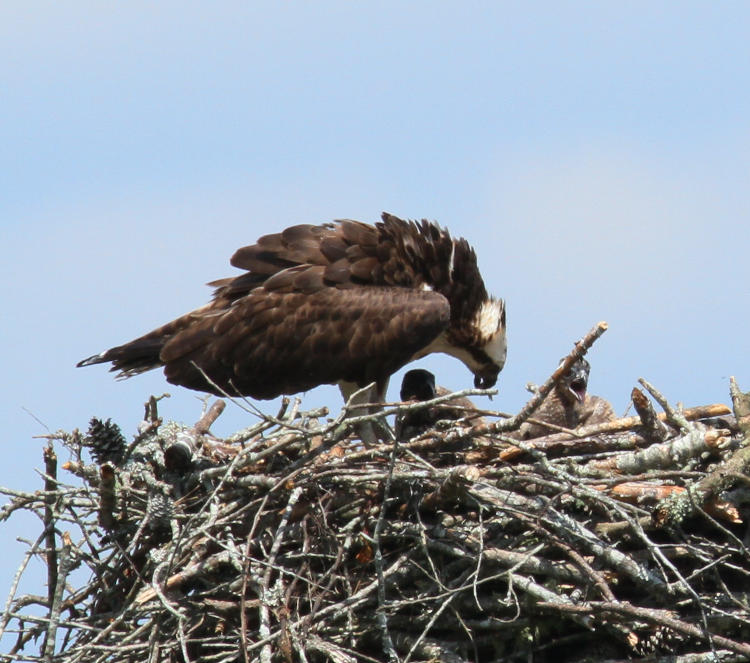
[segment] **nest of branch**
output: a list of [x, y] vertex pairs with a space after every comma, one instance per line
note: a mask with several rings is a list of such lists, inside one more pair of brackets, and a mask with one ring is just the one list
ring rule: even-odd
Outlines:
[[[17, 574], [2, 618], [5, 660], [77, 662], [174, 661], [458, 661], [741, 661], [750, 660], [750, 558], [747, 523], [749, 450], [742, 428], [746, 419], [739, 393], [733, 418], [696, 420], [727, 409], [717, 406], [683, 412], [670, 409], [660, 420], [647, 405], [642, 416], [522, 442], [508, 435], [519, 419], [488, 416], [441, 422], [410, 440], [364, 448], [346, 421], [325, 419], [325, 412], [300, 412], [296, 401], [228, 439], [213, 438], [208, 429], [222, 407], [216, 404], [194, 427], [159, 422], [153, 398], [135, 440], [127, 442], [112, 422], [93, 422], [88, 433], [59, 434], [45, 449], [45, 490], [12, 495], [0, 515], [4, 519], [17, 510], [34, 511], [44, 525]], [[48, 590], [43, 596], [17, 595], [19, 583], [33, 555], [46, 561]], [[387, 409], [398, 416], [437, 405], [433, 402]], [[57, 468], [60, 443], [70, 460]]]

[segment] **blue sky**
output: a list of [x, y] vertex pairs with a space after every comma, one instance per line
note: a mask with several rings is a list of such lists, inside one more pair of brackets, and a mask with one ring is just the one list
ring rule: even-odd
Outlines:
[[[427, 2], [218, 3], [162, 2], [43, 3], [31, 1], [0, 4], [0, 236], [4, 315], [0, 332], [3, 373], [0, 397], [6, 460], [0, 468], [0, 485], [30, 489], [40, 486], [41, 442], [31, 436], [85, 426], [92, 415], [111, 417], [131, 435], [149, 394], [172, 393], [161, 414], [187, 423], [197, 420], [202, 405], [194, 393], [167, 385], [159, 372], [118, 383], [103, 368], [75, 369], [76, 360], [132, 338], [208, 300], [205, 282], [234, 273], [227, 261], [236, 248], [289, 225], [348, 217], [374, 222], [383, 209], [404, 217], [434, 219], [474, 244], [489, 291], [508, 300], [509, 355], [492, 408], [515, 412], [528, 397], [523, 385], [544, 380], [575, 341], [601, 319], [611, 326], [591, 351], [591, 389], [625, 411], [631, 389], [641, 375], [685, 406], [727, 401], [730, 374], [750, 390], [750, 367], [747, 353], [748, 299], [747, 221], [750, 199], [749, 7], [745, 3]], [[429, 358], [419, 362], [452, 389], [471, 386], [471, 374], [456, 359]], [[246, 424], [249, 415], [231, 406], [214, 428], [224, 434]], [[338, 392], [329, 388], [308, 393], [304, 403], [340, 408]]]

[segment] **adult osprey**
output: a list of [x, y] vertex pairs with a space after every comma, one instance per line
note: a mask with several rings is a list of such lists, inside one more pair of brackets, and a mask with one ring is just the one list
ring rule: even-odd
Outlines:
[[128, 377], [163, 365], [167, 381], [196, 390], [264, 399], [304, 391], [324, 383], [338, 384], [345, 397], [374, 381], [377, 390], [365, 402], [383, 402], [390, 375], [412, 360], [438, 351], [460, 358], [475, 375], [475, 387], [492, 388], [506, 358], [505, 311], [503, 300], [489, 297], [477, 266], [475, 252], [464, 239], [453, 239], [447, 231], [428, 221], [408, 222], [386, 213], [375, 226], [348, 219], [320, 225], [297, 225], [259, 239], [256, 244], [238, 249], [231, 259], [231, 265], [246, 270], [243, 274], [209, 283], [216, 288], [212, 302], [134, 340], [80, 361], [79, 366], [110, 362], [119, 377]]

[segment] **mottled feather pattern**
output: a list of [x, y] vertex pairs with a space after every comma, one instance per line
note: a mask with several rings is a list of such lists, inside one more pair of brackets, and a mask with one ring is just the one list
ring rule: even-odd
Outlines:
[[[217, 295], [234, 299], [261, 285], [269, 289], [276, 289], [283, 270], [306, 266], [325, 265], [325, 284], [341, 288], [364, 284], [415, 287], [427, 284], [451, 299], [454, 320], [461, 318], [460, 311], [473, 310], [487, 295], [477, 267], [475, 254], [465, 240], [453, 240], [447, 232], [428, 222], [407, 222], [385, 213], [382, 222], [372, 226], [357, 221], [345, 220], [319, 226], [297, 225], [278, 233], [261, 237], [256, 244], [238, 249], [230, 260], [233, 266], [248, 270], [250, 274], [214, 282], [219, 288]], [[454, 282], [448, 267], [454, 255], [454, 270], [463, 270], [472, 284], [468, 289], [461, 284], [466, 278]]]
[[[424, 338], [434, 338], [448, 324], [449, 312], [445, 299], [432, 293], [417, 293], [420, 298], [418, 317], [413, 314], [415, 302], [411, 292], [400, 293], [384, 288], [373, 288], [365, 300], [357, 291], [348, 290], [336, 292], [326, 288], [315, 299], [299, 294], [268, 293], [252, 295], [238, 302], [217, 321], [188, 330], [170, 340], [161, 354], [166, 358], [166, 373], [168, 381], [215, 393], [222, 393], [209, 383], [192, 363], [196, 363], [209, 378], [230, 394], [251, 394], [257, 398], [270, 398], [282, 393], [296, 393], [324, 383], [334, 383], [342, 380], [369, 383], [395, 371], [420, 348]], [[295, 325], [285, 324], [290, 309], [294, 311]], [[394, 339], [398, 339], [398, 348], [394, 350]]]

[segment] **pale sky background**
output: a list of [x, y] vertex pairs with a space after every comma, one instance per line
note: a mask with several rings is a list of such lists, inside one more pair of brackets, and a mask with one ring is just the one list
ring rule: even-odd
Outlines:
[[[631, 389], [641, 375], [685, 406], [728, 401], [728, 377], [734, 374], [749, 391], [747, 222], [750, 204], [750, 3], [440, 2], [100, 2], [54, 3], [14, 0], [0, 4], [0, 224], [2, 299], [0, 402], [4, 452], [0, 485], [36, 490], [43, 443], [32, 436], [86, 426], [91, 415], [113, 418], [130, 438], [149, 395], [169, 391], [173, 397], [160, 405], [163, 417], [194, 423], [202, 406], [195, 393], [168, 385], [159, 371], [118, 383], [104, 367], [74, 368], [83, 357], [131, 339], [209, 300], [208, 281], [235, 273], [227, 261], [236, 248], [287, 226], [346, 217], [375, 222], [383, 209], [407, 218], [432, 218], [475, 245], [488, 290], [508, 302], [509, 355], [492, 408], [515, 412], [527, 399], [526, 382], [542, 382], [577, 340], [601, 319], [611, 326], [591, 351], [591, 391], [609, 398], [619, 413], [626, 409]], [[450, 388], [471, 387], [472, 375], [458, 360], [429, 358], [420, 362]], [[250, 423], [251, 416], [231, 405], [213, 428], [223, 435]], [[339, 392], [330, 387], [306, 394], [305, 404], [340, 409]], [[3, 537], [37, 534], [39, 525], [14, 518]], [[1, 568], [15, 570], [22, 548], [3, 544]], [[0, 578], [0, 604], [10, 579]]]

